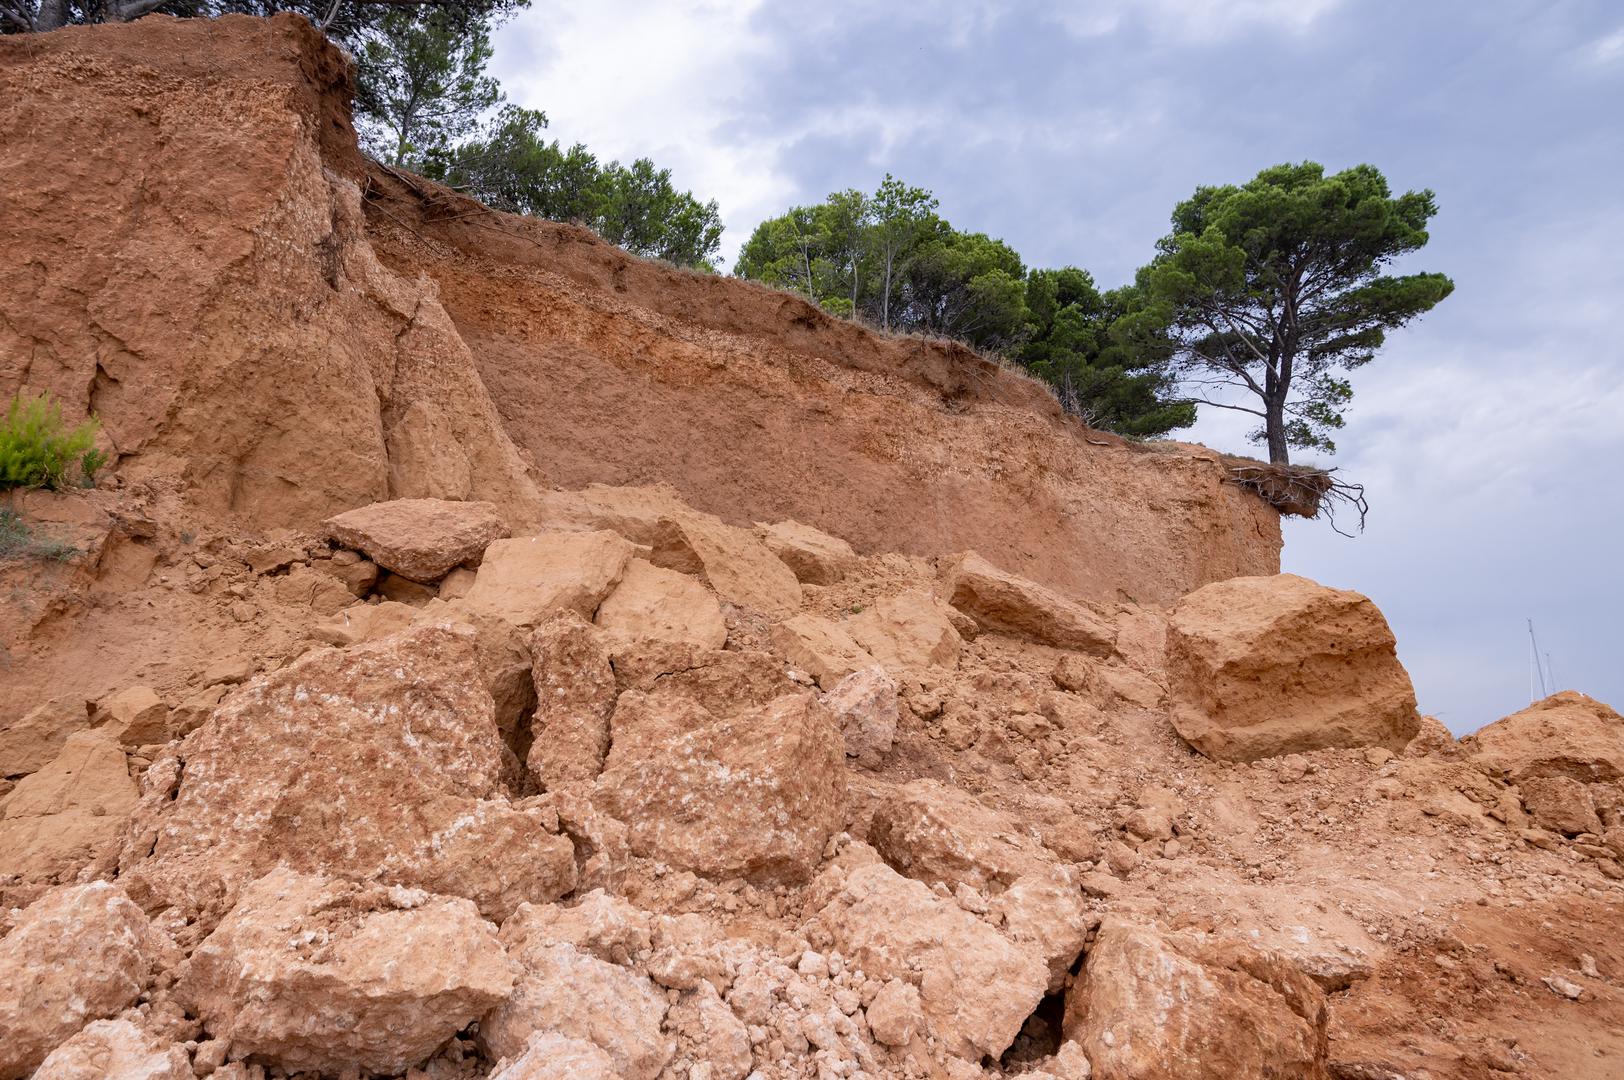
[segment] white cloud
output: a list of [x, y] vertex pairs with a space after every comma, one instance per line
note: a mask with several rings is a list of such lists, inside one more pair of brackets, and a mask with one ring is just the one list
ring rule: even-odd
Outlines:
[[1057, 14], [1057, 19], [1069, 32], [1081, 38], [1103, 37], [1115, 33], [1130, 16], [1146, 23], [1156, 35], [1182, 41], [1195, 42], [1227, 38], [1243, 30], [1261, 27], [1297, 32], [1304, 30], [1340, 4], [1340, 0], [1229, 0], [1223, 3], [1212, 0], [1117, 0], [1113, 2], [1077, 6], [1083, 10], [1069, 8]]
[[672, 170], [674, 182], [704, 198], [717, 198], [730, 234], [724, 237], [728, 256], [755, 222], [780, 207], [793, 184], [777, 167], [778, 142], [767, 140], [747, 146], [725, 137], [725, 130], [738, 110], [736, 73], [759, 64], [772, 44], [754, 33], [750, 22], [759, 2], [629, 0], [621, 3], [534, 6], [496, 34], [493, 70], [512, 101], [548, 112], [551, 135], [567, 143], [582, 141], [601, 159], [629, 160], [645, 156]]
[[1587, 51], [1592, 62], [1601, 65], [1607, 65], [1624, 60], [1624, 28], [1621, 28], [1591, 43]]

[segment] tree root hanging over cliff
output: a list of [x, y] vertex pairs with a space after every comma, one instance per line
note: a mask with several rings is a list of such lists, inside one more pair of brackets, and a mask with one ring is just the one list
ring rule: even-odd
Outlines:
[[1279, 465], [1230, 458], [1228, 481], [1253, 492], [1283, 513], [1314, 519], [1323, 516], [1340, 535], [1353, 536], [1336, 525], [1335, 515], [1338, 505], [1351, 508], [1358, 513], [1358, 531], [1363, 531], [1369, 508], [1363, 485], [1345, 481], [1335, 476], [1336, 469], [1325, 470], [1301, 466]]

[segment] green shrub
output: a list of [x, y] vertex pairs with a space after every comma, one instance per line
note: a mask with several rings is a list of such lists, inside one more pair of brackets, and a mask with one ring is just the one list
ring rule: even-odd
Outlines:
[[80, 552], [75, 546], [42, 534], [30, 528], [17, 513], [9, 509], [0, 508], [0, 562], [14, 558], [28, 556], [65, 562]]
[[[70, 430], [63, 421], [60, 406], [45, 393], [28, 399], [19, 393], [12, 401], [0, 426], [0, 489], [19, 487], [43, 487], [62, 489], [82, 479], [87, 485], [93, 481], [95, 471], [106, 464], [106, 456], [92, 446], [100, 424], [93, 418]], [[78, 466], [79, 476], [73, 475], [73, 466]]]
[[109, 456], [100, 450], [93, 448], [86, 451], [81, 458], [81, 473], [80, 482], [86, 488], [94, 486], [96, 473], [106, 466], [109, 462]]

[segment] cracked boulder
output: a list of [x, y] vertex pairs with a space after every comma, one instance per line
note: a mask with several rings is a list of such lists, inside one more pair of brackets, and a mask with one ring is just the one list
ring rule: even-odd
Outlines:
[[20, 782], [0, 802], [0, 875], [15, 875], [26, 881], [68, 880], [77, 870], [118, 847], [120, 835], [139, 798], [137, 787], [129, 774], [125, 750], [104, 731], [96, 729], [70, 734], [53, 760]]
[[232, 911], [197, 949], [175, 991], [176, 998], [201, 1020], [213, 1038], [229, 1041], [234, 1052], [288, 1071], [399, 1073], [426, 1060], [453, 1035], [509, 997], [516, 973], [492, 927], [468, 900], [431, 895], [421, 890], [347, 883], [279, 868], [247, 888]]
[[147, 790], [121, 855], [122, 872], [143, 903], [179, 905], [211, 925], [233, 902], [235, 889], [281, 864], [309, 873], [419, 887], [470, 897], [488, 917], [503, 918], [524, 900], [549, 901], [575, 887], [574, 846], [544, 809], [513, 807], [500, 787], [504, 750], [478, 664], [474, 631], [460, 624], [423, 625], [382, 640], [344, 650], [320, 649], [249, 683], [226, 699], [211, 719], [151, 767]]
[[834, 717], [808, 692], [785, 694], [761, 706], [713, 712], [691, 697], [626, 693], [614, 716], [614, 742], [598, 784], [596, 800], [627, 825], [632, 852], [711, 876], [804, 881], [817, 864], [826, 841], [840, 826], [845, 792], [844, 741]]
[[1036, 950], [1018, 944], [921, 883], [899, 875], [884, 863], [875, 862], [849, 869], [837, 862], [818, 879], [816, 892], [825, 899], [816, 917], [842, 953], [872, 978], [900, 980], [918, 987], [919, 1007], [932, 1032], [955, 1055], [977, 1062], [984, 1056], [997, 1057], [1008, 1048], [1043, 997], [1049, 981], [1046, 963]]
[[104, 881], [55, 889], [24, 910], [0, 946], [0, 1080], [12, 1080], [29, 1075], [50, 1053], [77, 1033], [88, 1022], [111, 1017], [136, 1004], [158, 968], [178, 959], [171, 944], [151, 927], [146, 916], [120, 888]]
[[1325, 1080], [1327, 1043], [1324, 995], [1311, 979], [1286, 960], [1250, 946], [1210, 941], [1198, 934], [1169, 935], [1132, 923], [1110, 918], [1089, 950], [1084, 972], [1066, 996], [1063, 1036], [1080, 1044], [1100, 1080], [1231, 1080], [1240, 1076]]

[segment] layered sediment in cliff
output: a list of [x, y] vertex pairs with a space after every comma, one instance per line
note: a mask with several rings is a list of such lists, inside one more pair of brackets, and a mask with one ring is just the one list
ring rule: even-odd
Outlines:
[[17, 136], [1, 159], [0, 396], [49, 389], [73, 414], [96, 413], [129, 480], [181, 477], [196, 505], [258, 525], [304, 524], [381, 498], [427, 496], [493, 500], [513, 524], [534, 524], [539, 489], [667, 482], [692, 504], [736, 523], [792, 517], [847, 537], [861, 550], [938, 555], [972, 547], [1003, 567], [1092, 598], [1167, 601], [1208, 581], [1278, 569], [1279, 527], [1274, 510], [1228, 484], [1217, 457], [1192, 448], [1139, 449], [1068, 420], [1040, 385], [953, 344], [880, 336], [777, 291], [635, 259], [578, 228], [496, 214], [450, 192], [367, 164], [355, 150], [345, 60], [298, 18], [193, 22], [159, 19], [1, 41], [0, 124]]

